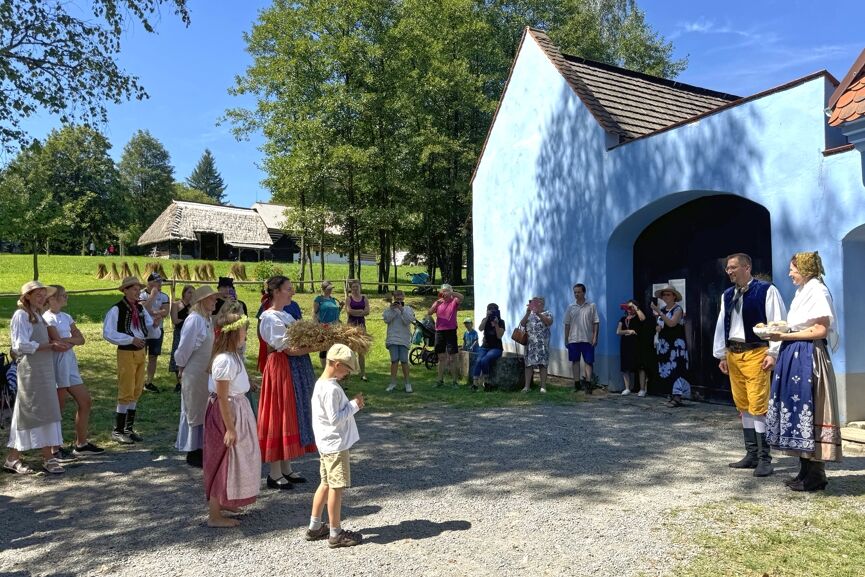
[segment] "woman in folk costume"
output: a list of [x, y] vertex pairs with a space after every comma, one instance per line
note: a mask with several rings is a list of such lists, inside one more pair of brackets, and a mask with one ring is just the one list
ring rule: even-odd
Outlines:
[[800, 252], [793, 257], [790, 264], [789, 275], [797, 289], [787, 315], [787, 327], [790, 332], [770, 334], [770, 339], [782, 342], [772, 381], [767, 418], [767, 439], [771, 447], [800, 458], [800, 470], [797, 476], [785, 482], [793, 491], [814, 491], [824, 489], [828, 482], [825, 473], [825, 461], [839, 462], [842, 457], [838, 403], [835, 376], [829, 353], [837, 347], [836, 315], [831, 295], [823, 280], [824, 270], [818, 252]]
[[203, 479], [209, 510], [208, 525], [212, 527], [235, 527], [240, 521], [223, 516], [223, 511], [238, 512], [240, 507], [254, 503], [259, 492], [261, 456], [258, 443], [255, 418], [246, 394], [251, 387], [242, 354], [247, 339], [248, 316], [230, 312], [218, 316], [219, 333], [214, 343], [208, 388], [210, 394], [206, 412], [204, 431]]
[[195, 290], [190, 302], [191, 311], [184, 322], [180, 337], [180, 341], [174, 355], [178, 373], [181, 379], [181, 407], [177, 441], [175, 446], [178, 450], [187, 452], [186, 460], [189, 465], [196, 467], [202, 467], [202, 456], [205, 413], [209, 397], [208, 384], [214, 337], [211, 315], [216, 303], [217, 294], [211, 287], [204, 285]]
[[31, 281], [22, 286], [16, 310], [10, 322], [12, 351], [18, 360], [17, 377], [17, 397], [12, 416], [8, 445], [10, 451], [2, 466], [5, 470], [20, 474], [32, 472], [21, 460], [21, 452], [40, 448], [43, 458], [43, 469], [52, 474], [64, 473], [64, 469], [52, 454], [52, 446], [62, 446], [61, 417], [54, 370], [53, 352], [61, 352], [70, 349], [69, 345], [61, 341], [50, 341], [47, 326], [41, 314], [48, 296], [55, 292], [54, 288], [45, 286], [37, 281]]
[[274, 276], [267, 281], [267, 292], [272, 305], [260, 316], [259, 331], [262, 339], [267, 342], [269, 352], [263, 374], [259, 403], [258, 437], [263, 461], [270, 464], [270, 470], [267, 480], [268, 487], [285, 490], [292, 488], [292, 484], [306, 482], [305, 478], [292, 470], [290, 460], [316, 450], [311, 421], [311, 398], [315, 377], [308, 354], [314, 349], [291, 346], [286, 333], [287, 327], [296, 320], [283, 310], [291, 301], [294, 291], [291, 281], [285, 276]]

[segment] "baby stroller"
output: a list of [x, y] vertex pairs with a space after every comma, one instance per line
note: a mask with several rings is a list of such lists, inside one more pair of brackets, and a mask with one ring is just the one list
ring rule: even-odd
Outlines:
[[412, 293], [417, 294], [431, 294], [434, 292], [432, 286], [422, 286], [429, 284], [430, 276], [424, 272], [414, 273], [408, 272], [407, 275], [411, 277], [411, 284], [416, 285], [412, 290]]
[[0, 352], [0, 429], [6, 429], [7, 422], [11, 422], [11, 418], [17, 393], [17, 365], [15, 361], [9, 358], [6, 353]]
[[416, 320], [413, 322], [416, 327], [413, 343], [420, 346], [414, 346], [409, 353], [409, 359], [412, 364], [417, 365], [424, 364], [425, 367], [430, 370], [438, 364], [438, 357], [436, 352], [431, 348], [427, 347], [434, 347], [435, 333], [434, 329], [420, 321]]

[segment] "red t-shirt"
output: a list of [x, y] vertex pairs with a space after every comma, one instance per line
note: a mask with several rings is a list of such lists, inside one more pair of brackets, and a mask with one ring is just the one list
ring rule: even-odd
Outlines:
[[457, 314], [460, 302], [457, 298], [453, 298], [449, 301], [446, 300], [439, 304], [435, 310], [436, 316], [436, 321], [435, 326], [436, 330], [455, 330], [457, 327]]

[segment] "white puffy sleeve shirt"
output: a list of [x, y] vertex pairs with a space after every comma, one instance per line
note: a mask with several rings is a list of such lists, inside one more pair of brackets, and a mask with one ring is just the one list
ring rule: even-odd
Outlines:
[[14, 313], [10, 322], [11, 342], [11, 350], [17, 356], [21, 356], [35, 353], [38, 349], [39, 343], [32, 340], [32, 327], [26, 311], [19, 309]]
[[146, 307], [142, 307], [143, 311], [143, 327], [137, 328], [132, 328], [133, 336], [117, 331], [117, 326], [119, 314], [118, 306], [115, 305], [109, 310], [104, 319], [103, 324], [103, 338], [110, 343], [117, 346], [127, 346], [133, 343], [134, 338], [138, 338], [142, 340], [159, 338], [161, 334], [161, 328], [157, 326], [155, 327], [151, 316]]
[[208, 335], [213, 330], [210, 320], [205, 318], [197, 312], [193, 311], [189, 315], [184, 322], [181, 333], [179, 344], [174, 356], [177, 367], [185, 367], [190, 357], [194, 351], [201, 347]]
[[250, 388], [249, 378], [240, 356], [235, 353], [221, 353], [214, 358], [211, 367], [211, 376], [208, 387], [211, 393], [216, 393], [216, 381], [229, 381], [229, 396], [233, 396], [245, 394]]
[[830, 322], [827, 340], [833, 351], [838, 345], [837, 319], [831, 294], [825, 284], [816, 279], [811, 279], [796, 291], [787, 318], [788, 326], [791, 332], [799, 331], [815, 325], [817, 319], [828, 317]]
[[[767, 322], [784, 321], [786, 314], [786, 308], [779, 291], [775, 286], [771, 285], [766, 293], [765, 311]], [[726, 311], [723, 297], [722, 296], [719, 314], [716, 324], [713, 342], [713, 356], [720, 360], [726, 357], [726, 346], [724, 321]], [[742, 315], [734, 310], [731, 314], [730, 339], [745, 341], [745, 335]], [[769, 341], [768, 355], [777, 358], [781, 346], [781, 341]]]
[[259, 321], [259, 331], [262, 339], [273, 349], [277, 351], [282, 351], [289, 346], [288, 338], [286, 334], [286, 328], [296, 320], [293, 317], [283, 311], [269, 310], [263, 312]]

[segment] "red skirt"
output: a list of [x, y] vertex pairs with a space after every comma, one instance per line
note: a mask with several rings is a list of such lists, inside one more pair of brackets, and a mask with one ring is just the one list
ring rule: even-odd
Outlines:
[[297, 418], [296, 402], [293, 381], [287, 355], [279, 352], [274, 352], [268, 355], [262, 378], [262, 385], [259, 399], [258, 422], [258, 437], [263, 462], [269, 462], [294, 459], [316, 450], [315, 444], [302, 446]]
[[259, 373], [263, 374], [265, 369], [268, 352], [268, 347], [267, 342], [263, 339], [259, 333], [258, 337], [259, 341], [258, 366]]

